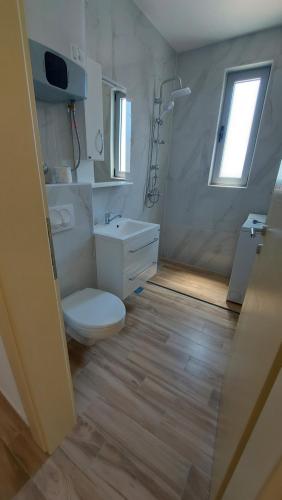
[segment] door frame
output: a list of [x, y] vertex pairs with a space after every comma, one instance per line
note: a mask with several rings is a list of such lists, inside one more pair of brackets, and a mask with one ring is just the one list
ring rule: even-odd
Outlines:
[[1, 111], [0, 130], [1, 152], [0, 213], [1, 242], [0, 249], [0, 325], [1, 335], [32, 434], [38, 445], [45, 451], [52, 453], [75, 423], [75, 413], [72, 384], [66, 340], [62, 317], [58, 284], [53, 271], [47, 222], [48, 218], [48, 209], [45, 194], [43, 170], [28, 42], [25, 26], [23, 0], [10, 0], [1, 4], [0, 33], [0, 57], [1, 67], [5, 69], [5, 76], [1, 80]]

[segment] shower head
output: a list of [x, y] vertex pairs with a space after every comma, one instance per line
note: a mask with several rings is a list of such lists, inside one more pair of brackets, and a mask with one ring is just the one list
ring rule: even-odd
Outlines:
[[163, 110], [160, 116], [160, 120], [163, 120], [164, 116], [168, 113], [172, 111], [173, 111], [175, 104], [173, 100], [170, 100], [172, 101], [168, 101], [163, 107]]
[[172, 100], [183, 97], [189, 96], [191, 93], [191, 89], [188, 87], [184, 87], [186, 88], [180, 88], [175, 90], [171, 92], [171, 96]]
[[160, 116], [160, 120], [163, 120], [164, 116], [168, 113], [172, 111], [173, 111], [175, 104], [175, 99], [188, 96], [192, 93], [189, 87], [185, 87], [187, 88], [182, 88], [175, 90], [171, 92], [171, 98], [163, 107], [163, 108], [162, 112]]

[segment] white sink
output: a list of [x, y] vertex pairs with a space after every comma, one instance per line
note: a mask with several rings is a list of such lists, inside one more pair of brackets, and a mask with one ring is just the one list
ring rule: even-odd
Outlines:
[[159, 228], [159, 225], [141, 221], [131, 219], [123, 218], [117, 218], [109, 224], [94, 225], [94, 235], [121, 240], [128, 240], [128, 239], [142, 234], [147, 231], [151, 230], [155, 228]]
[[123, 299], [135, 290], [140, 287], [157, 272], [157, 268], [160, 226], [156, 224], [124, 218], [117, 218], [109, 224], [99, 225], [94, 225], [94, 231], [96, 252], [97, 282], [98, 288], [108, 291]]

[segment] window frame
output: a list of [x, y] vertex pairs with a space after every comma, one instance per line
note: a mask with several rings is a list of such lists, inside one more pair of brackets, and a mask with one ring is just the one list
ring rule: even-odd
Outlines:
[[126, 115], [128, 112], [128, 106], [131, 106], [131, 101], [127, 99], [126, 93], [120, 90], [115, 89], [113, 92], [113, 119], [114, 141], [113, 148], [113, 163], [114, 167], [113, 172], [113, 177], [115, 178], [128, 179], [130, 176], [130, 166], [131, 144], [127, 143], [129, 142], [128, 137], [131, 138], [131, 108], [130, 111], [130, 123], [126, 122], [126, 135], [125, 139], [126, 143], [126, 149], [125, 153], [126, 157], [126, 164], [129, 165], [129, 169], [125, 171], [120, 171], [121, 144], [121, 132], [122, 126], [121, 121], [122, 117], [121, 112], [121, 103], [123, 99], [126, 99]]
[[[271, 73], [272, 65], [270, 62], [247, 68], [239, 68], [227, 71], [224, 79], [223, 94], [219, 115], [218, 123], [215, 140], [212, 164], [211, 168], [209, 186], [246, 188], [247, 187], [252, 165], [262, 117]], [[259, 77], [261, 80], [250, 135], [242, 174], [240, 178], [224, 177], [220, 177], [220, 172], [229, 120], [235, 83], [255, 79]], [[222, 138], [222, 131], [224, 135]]]

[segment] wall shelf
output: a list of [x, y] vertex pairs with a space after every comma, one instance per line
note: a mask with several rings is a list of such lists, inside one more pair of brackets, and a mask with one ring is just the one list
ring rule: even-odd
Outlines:
[[81, 186], [91, 186], [91, 185], [90, 181], [89, 183], [85, 182], [86, 183], [46, 183], [45, 186], [46, 188], [51, 187], [64, 187]]
[[86, 186], [86, 185], [90, 186], [94, 189], [106, 188], [119, 187], [124, 186], [133, 185], [133, 182], [120, 180], [122, 181], [96, 182], [98, 183], [58, 183], [54, 184], [54, 183], [49, 184], [45, 184], [46, 187], [62, 187], [81, 186]]
[[106, 188], [119, 187], [124, 186], [133, 185], [133, 182], [127, 181], [123, 181], [123, 180], [121, 181], [116, 181], [102, 182], [92, 183], [92, 187], [93, 189]]

